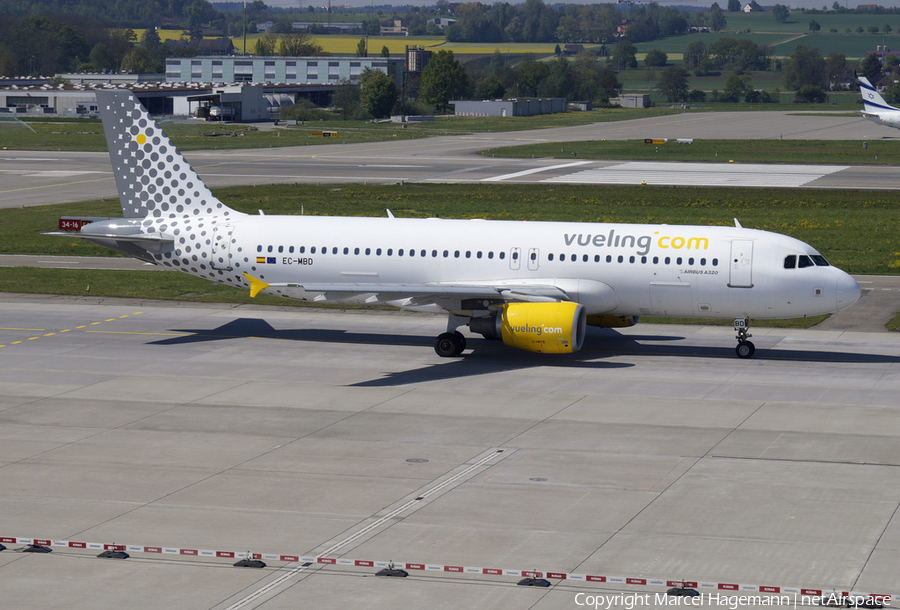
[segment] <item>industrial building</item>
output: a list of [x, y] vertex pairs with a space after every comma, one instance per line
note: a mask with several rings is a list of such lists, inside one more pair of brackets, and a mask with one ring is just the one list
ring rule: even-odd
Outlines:
[[402, 87], [404, 58], [366, 57], [291, 57], [269, 56], [252, 57], [240, 56], [206, 56], [202, 57], [179, 58], [173, 57], [166, 59], [165, 79], [167, 83], [231, 83], [336, 85], [342, 82], [358, 83], [359, 77], [366, 68], [379, 70], [394, 78], [398, 88]]
[[529, 116], [533, 115], [566, 112], [567, 108], [566, 98], [515, 98], [507, 100], [459, 101], [449, 101], [454, 107], [456, 116], [500, 117], [515, 116]]

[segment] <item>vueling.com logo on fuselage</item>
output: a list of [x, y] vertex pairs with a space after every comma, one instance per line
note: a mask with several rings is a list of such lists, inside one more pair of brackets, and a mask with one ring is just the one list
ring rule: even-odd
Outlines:
[[511, 325], [510, 328], [514, 333], [530, 333], [539, 336], [546, 334], [563, 334], [563, 329], [560, 327], [536, 326], [525, 323], [525, 325]]
[[636, 236], [632, 235], [618, 235], [615, 229], [611, 229], [607, 234], [564, 234], [564, 241], [567, 246], [577, 245], [584, 247], [588, 246], [614, 248], [635, 248], [638, 255], [646, 255], [650, 250], [656, 235], [656, 245], [662, 249], [668, 249], [705, 250], [709, 248], [709, 240], [705, 237], [690, 237], [661, 235], [659, 231], [654, 232], [653, 236], [649, 235]]

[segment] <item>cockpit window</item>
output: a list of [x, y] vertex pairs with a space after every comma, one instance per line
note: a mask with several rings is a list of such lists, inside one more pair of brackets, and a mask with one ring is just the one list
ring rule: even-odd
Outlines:
[[805, 268], [814, 266], [814, 264], [810, 257], [806, 255], [800, 255], [798, 261], [798, 268]]
[[796, 255], [789, 255], [785, 257], [784, 264], [784, 269], [794, 269], [796, 266]]
[[821, 255], [810, 255], [816, 266], [830, 266], [826, 259]]

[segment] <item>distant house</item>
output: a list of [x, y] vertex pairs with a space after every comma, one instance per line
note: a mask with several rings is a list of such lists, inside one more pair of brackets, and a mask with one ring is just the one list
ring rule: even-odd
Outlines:
[[271, 20], [261, 23], [257, 23], [257, 33], [271, 33], [275, 24]]
[[566, 44], [562, 51], [562, 55], [567, 57], [571, 57], [576, 55], [584, 51], [584, 46], [580, 44]]
[[764, 12], [771, 12], [774, 7], [772, 6], [762, 6], [757, 3], [756, 0], [751, 0], [748, 4], [744, 5], [741, 10], [745, 13]]
[[690, 26], [689, 31], [693, 33], [710, 33], [710, 30], [709, 26]]
[[454, 24], [458, 20], [451, 18], [442, 17], [438, 17], [433, 19], [429, 19], [426, 23], [434, 23], [439, 29], [443, 30], [447, 27]]
[[201, 39], [197, 45], [197, 50], [200, 55], [233, 55], [236, 51], [231, 39], [226, 37], [211, 39]]
[[407, 20], [399, 18], [395, 18], [385, 21], [380, 24], [380, 35], [393, 35], [408, 36], [408, 24]]

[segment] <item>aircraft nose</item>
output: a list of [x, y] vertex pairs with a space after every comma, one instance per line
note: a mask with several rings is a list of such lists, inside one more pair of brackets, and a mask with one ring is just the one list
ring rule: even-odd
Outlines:
[[857, 281], [850, 275], [842, 272], [841, 276], [837, 279], [836, 286], [837, 308], [840, 310], [848, 307], [852, 305], [860, 298], [861, 290]]

